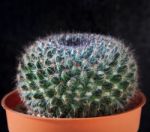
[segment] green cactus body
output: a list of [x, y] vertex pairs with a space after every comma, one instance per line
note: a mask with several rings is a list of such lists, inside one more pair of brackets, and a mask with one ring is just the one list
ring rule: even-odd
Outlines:
[[43, 116], [48, 117], [62, 117], [66, 118], [83, 117], [94, 117], [96, 116], [113, 114], [118, 112], [124, 110], [130, 99], [134, 94], [136, 90], [137, 84], [137, 66], [134, 58], [131, 52], [122, 42], [114, 39], [113, 38], [95, 34], [81, 34], [74, 33], [70, 34], [60, 34], [52, 35], [42, 39], [35, 41], [35, 43], [25, 50], [25, 52], [22, 56], [20, 63], [18, 67], [18, 71], [17, 80], [18, 80], [17, 87], [19, 88], [21, 97], [31, 114]]

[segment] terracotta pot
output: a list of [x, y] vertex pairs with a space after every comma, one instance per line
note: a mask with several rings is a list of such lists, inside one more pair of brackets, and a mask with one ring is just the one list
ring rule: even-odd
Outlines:
[[136, 100], [138, 100], [138, 104], [132, 109], [120, 114], [116, 114], [108, 116], [97, 117], [91, 118], [56, 118], [43, 118], [31, 116], [26, 114], [20, 113], [12, 109], [16, 106], [21, 103], [20, 97], [19, 96], [17, 90], [11, 92], [4, 97], [2, 101], [2, 105], [6, 112], [8, 124], [9, 132], [136, 132], [138, 131], [140, 122], [141, 110], [146, 101], [145, 97], [140, 91]]

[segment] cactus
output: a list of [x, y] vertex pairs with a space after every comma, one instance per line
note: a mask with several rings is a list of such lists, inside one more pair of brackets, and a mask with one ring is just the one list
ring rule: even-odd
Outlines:
[[28, 113], [37, 116], [67, 118], [92, 117], [114, 114], [125, 110], [130, 100], [134, 95], [136, 91], [137, 83], [137, 67], [135, 59], [132, 52], [120, 41], [113, 38], [101, 35], [96, 34], [76, 33], [67, 33], [65, 34], [57, 34], [46, 37], [38, 40], [33, 43], [30, 47], [26, 48], [24, 53], [21, 58], [18, 67], [17, 82], [17, 88], [19, 89], [21, 98], [28, 109]]

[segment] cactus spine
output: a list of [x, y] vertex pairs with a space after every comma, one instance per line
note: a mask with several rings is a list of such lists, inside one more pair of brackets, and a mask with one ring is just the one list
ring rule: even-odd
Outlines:
[[96, 116], [113, 114], [124, 110], [129, 101], [134, 95], [137, 85], [137, 67], [136, 62], [133, 55], [129, 49], [120, 41], [113, 38], [101, 35], [95, 34], [67, 33], [69, 34], [58, 34], [49, 36], [42, 39], [38, 39], [34, 44], [27, 48], [21, 58], [18, 68], [18, 72], [17, 79], [18, 81], [17, 86], [20, 91], [20, 95], [23, 101], [28, 109], [28, 112], [34, 115], [38, 115], [48, 117], [62, 117], [66, 118], [83, 117], [94, 117]]

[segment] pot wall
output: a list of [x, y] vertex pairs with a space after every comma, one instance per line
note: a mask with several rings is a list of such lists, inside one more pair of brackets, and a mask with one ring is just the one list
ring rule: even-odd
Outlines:
[[20, 99], [17, 91], [13, 91], [4, 98], [2, 102], [3, 107], [6, 109], [7, 120], [9, 129], [9, 132], [137, 132], [139, 128], [141, 113], [142, 106], [144, 105], [146, 99], [142, 93], [139, 94], [139, 101], [140, 101], [137, 107], [129, 111], [119, 114], [109, 116], [105, 116], [92, 118], [75, 118], [71, 119], [65, 118], [57, 118], [59, 119], [53, 118], [43, 118], [35, 117], [13, 111], [14, 110], [10, 109], [16, 106], [16, 104], [20, 103]]

